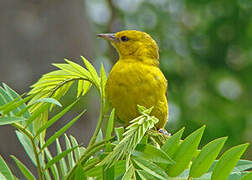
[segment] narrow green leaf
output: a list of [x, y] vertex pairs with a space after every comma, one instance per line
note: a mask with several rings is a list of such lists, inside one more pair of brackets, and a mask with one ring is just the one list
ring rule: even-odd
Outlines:
[[102, 92], [101, 93], [104, 100], [105, 98], [105, 87], [107, 79], [106, 74], [104, 67], [104, 66], [101, 62], [100, 76], [101, 77], [100, 80], [100, 84]]
[[78, 83], [77, 94], [77, 98], [80, 96], [83, 90], [83, 88], [84, 80], [79, 80]]
[[[75, 151], [74, 149], [74, 154], [76, 162], [80, 159], [81, 153], [80, 152], [80, 148], [78, 147], [78, 149], [77, 147]], [[76, 139], [71, 135], [70, 134], [70, 139], [73, 147], [74, 146], [79, 146], [79, 145]]]
[[115, 179], [122, 175], [123, 175], [123, 174], [126, 170], [126, 165], [125, 160], [120, 160], [116, 162], [114, 166], [114, 171], [115, 169], [114, 174]]
[[20, 100], [20, 95], [17, 93], [12, 89], [4, 83], [2, 83], [6, 93], [7, 93], [11, 100], [18, 99], [16, 100]]
[[5, 176], [0, 172], [0, 179], [3, 180], [7, 180]]
[[214, 161], [217, 157], [224, 144], [227, 139], [227, 137], [223, 137], [212, 141], [203, 147], [200, 153], [197, 157], [193, 162], [190, 169], [190, 177], [196, 178], [201, 176], [208, 171]]
[[108, 168], [103, 168], [103, 179], [106, 180], [115, 179], [114, 175], [115, 173], [115, 169], [113, 165], [112, 167]]
[[76, 168], [74, 180], [86, 180], [87, 179], [82, 166], [81, 165], [77, 165], [77, 168]]
[[[0, 154], [0, 171], [1, 173], [6, 179], [10, 180], [14, 180], [14, 177], [11, 171], [4, 160]], [[1, 180], [1, 176], [0, 178]]]
[[[56, 165], [55, 163], [54, 165], [52, 165], [50, 169], [54, 177], [54, 179], [61, 179], [59, 177], [59, 173]], [[45, 148], [45, 153], [48, 161], [51, 161], [53, 158], [49, 150], [47, 149], [49, 148]]]
[[187, 137], [184, 140], [181, 144], [178, 149], [175, 153], [173, 159], [176, 163], [175, 165], [168, 165], [167, 173], [172, 177], [178, 176], [180, 174], [186, 169], [190, 162], [199, 144], [205, 128], [205, 126], [203, 126], [195, 131]]
[[79, 146], [75, 146], [75, 147], [68, 149], [64, 151], [56, 156], [46, 164], [46, 167], [44, 168], [45, 170], [49, 168], [54, 164], [58, 162], [59, 162], [59, 160], [63, 158], [77, 148]]
[[80, 77], [85, 78], [87, 77], [85, 76], [77, 70], [72, 67], [71, 65], [67, 64], [58, 63], [56, 64], [54, 63], [53, 65], [59, 68], [60, 69], [61, 69], [71, 74], [72, 75], [76, 76], [76, 78]]
[[180, 129], [177, 133], [176, 133], [170, 137], [169, 138], [161, 148], [164, 152], [166, 152], [169, 157], [173, 157], [174, 154], [177, 150], [180, 144], [180, 140], [183, 134], [185, 128]]
[[47, 110], [48, 110], [49, 104], [47, 103], [42, 105], [35, 111], [34, 111], [29, 119], [27, 119], [26, 123], [26, 127], [27, 127], [38, 117], [44, 112]]
[[95, 69], [91, 63], [82, 56], [81, 57], [86, 67], [90, 73], [92, 77], [92, 79], [96, 87], [99, 88], [99, 77]]
[[241, 180], [251, 180], [252, 178], [252, 172], [251, 172], [247, 174], [242, 177]]
[[130, 165], [126, 171], [122, 178], [122, 180], [128, 180], [132, 179], [132, 177], [134, 174], [134, 169], [132, 165]]
[[28, 120], [22, 117], [18, 117], [12, 116], [14, 117], [0, 117], [0, 126], [3, 125], [11, 124], [22, 121], [24, 121]]
[[81, 113], [71, 121], [58, 131], [52, 136], [48, 139], [42, 147], [40, 151], [40, 152], [44, 150], [44, 148], [45, 148], [55, 141], [59, 136], [60, 136], [69, 128], [86, 112], [86, 110], [85, 110]]
[[0, 91], [0, 109], [1, 111], [1, 107], [5, 104], [6, 104], [6, 101], [4, 97], [1, 93]]
[[[8, 94], [11, 100], [9, 100], [14, 102], [14, 103], [19, 101], [21, 100], [21, 96], [8, 86], [4, 83], [3, 82], [3, 87], [4, 87], [6, 91], [5, 90], [6, 94]], [[13, 109], [13, 113], [15, 114], [22, 109], [25, 108], [25, 104], [23, 103], [21, 103], [20, 106]], [[24, 114], [27, 116], [25, 117], [29, 117], [29, 113]]]
[[143, 158], [151, 162], [160, 163], [171, 164], [175, 164], [175, 163], [163, 150], [156, 148], [156, 147], [149, 144], [138, 144], [134, 152], [133, 151], [133, 155]]
[[[69, 152], [71, 153], [68, 153], [67, 158], [68, 156], [68, 165], [70, 169], [74, 166], [75, 162], [74, 158], [73, 157], [73, 152]], [[65, 133], [64, 135], [65, 139], [66, 149], [71, 149], [72, 147], [71, 143], [67, 135]]]
[[252, 169], [252, 161], [246, 160], [239, 160], [237, 164], [232, 171], [233, 172], [240, 172], [245, 170]]
[[122, 127], [117, 127], [119, 128], [115, 128], [115, 131], [118, 141], [121, 141], [123, 138], [124, 128]]
[[42, 132], [48, 128], [52, 125], [59, 119], [74, 106], [78, 101], [78, 98], [77, 100], [73, 102], [73, 103], [69, 105], [60, 112], [53, 117], [48, 121], [40, 128], [39, 129], [36, 133], [35, 137], [36, 137]]
[[71, 65], [73, 68], [74, 69], [80, 73], [80, 75], [81, 73], [83, 77], [88, 77], [86, 78], [91, 79], [90, 76], [90, 72], [89, 72], [83, 67], [78, 64], [71, 61], [67, 59], [64, 59], [67, 63]]
[[19, 141], [22, 145], [26, 153], [30, 158], [34, 165], [36, 165], [36, 161], [34, 153], [31, 142], [30, 141], [26, 136], [27, 135], [25, 135], [18, 131], [15, 131]]
[[99, 180], [103, 179], [103, 170], [102, 166], [96, 166], [94, 167], [89, 170], [85, 172], [88, 177], [97, 177], [94, 179], [99, 179]]
[[[106, 138], [107, 140], [111, 138], [114, 126], [114, 125], [115, 109], [113, 108], [110, 115], [107, 126], [106, 134]], [[105, 151], [108, 152], [112, 150], [111, 144], [109, 142], [106, 146]]]
[[[63, 158], [59, 160], [59, 165], [61, 174], [64, 176], [68, 173], [68, 171], [66, 163], [64, 158]], [[62, 153], [61, 144], [60, 146], [59, 140], [57, 137], [56, 142], [57, 155]]]
[[110, 115], [108, 122], [106, 133], [106, 139], [112, 138], [111, 137], [113, 131], [114, 125], [115, 110], [114, 108], [113, 108]]
[[[10, 102], [12, 104], [7, 107], [5, 108], [4, 109], [2, 114], [6, 114], [15, 109], [16, 109], [16, 113], [17, 112], [16, 114], [22, 110], [26, 108], [26, 105], [24, 103], [28, 101], [35, 96], [33, 95], [34, 96], [29, 96], [23, 99], [20, 98], [22, 97], [18, 97], [17, 101], [14, 101], [14, 100]], [[28, 113], [26, 113], [25, 116], [28, 117], [31, 115]]]
[[3, 86], [8, 94], [14, 99], [19, 97], [21, 96], [17, 93], [7, 85], [8, 84], [3, 83]]
[[5, 104], [13, 100], [9, 94], [1, 87], [0, 88], [0, 93], [3, 97], [5, 101]]
[[170, 179], [169, 178], [167, 174], [159, 167], [153, 163], [144, 160], [139, 158], [134, 158], [133, 161], [142, 169], [148, 173], [159, 179], [166, 180]]
[[92, 83], [88, 81], [84, 81], [83, 89], [82, 96], [84, 96], [88, 91], [92, 85]]
[[53, 98], [39, 98], [41, 99], [37, 99], [35, 102], [35, 103], [39, 102], [48, 103], [54, 104], [59, 106], [62, 107], [61, 103], [55, 99]]
[[231, 148], [224, 153], [216, 164], [214, 168], [213, 173], [211, 179], [214, 180], [222, 180], [227, 179], [230, 173], [239, 160], [240, 158], [247, 148], [249, 144], [247, 142], [246, 144], [242, 144]]
[[28, 180], [36, 180], [36, 179], [30, 171], [22, 162], [18, 160], [15, 156], [11, 155], [11, 157], [16, 163], [20, 170], [27, 179]]
[[140, 176], [141, 180], [157, 180], [154, 176], [150, 174], [143, 170], [138, 170], [136, 171], [139, 176]]

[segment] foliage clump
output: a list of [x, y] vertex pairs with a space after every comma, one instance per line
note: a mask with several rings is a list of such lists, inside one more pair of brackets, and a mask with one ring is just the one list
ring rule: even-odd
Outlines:
[[[157, 132], [154, 125], [158, 122], [158, 119], [149, 115], [153, 108], [147, 109], [141, 106], [137, 106], [141, 116], [132, 120], [127, 128], [114, 126], [115, 109], [112, 110], [107, 124], [103, 133], [101, 128], [108, 109], [108, 104], [105, 97], [106, 74], [102, 65], [101, 70], [99, 75], [91, 64], [90, 64], [83, 56], [82, 58], [86, 68], [68, 60], [62, 64], [53, 64], [60, 69], [46, 74], [36, 83], [32, 86], [32, 90], [26, 96], [18, 94], [4, 83], [0, 90], [0, 125], [10, 124], [16, 128], [16, 134], [25, 151], [38, 171], [37, 175], [33, 175], [27, 167], [13, 155], [11, 156], [14, 160], [20, 170], [27, 179], [33, 179], [37, 176], [41, 179], [85, 179], [89, 178], [98, 179], [187, 179], [211, 179], [215, 180], [232, 179], [251, 179], [252, 173], [246, 170], [252, 168], [252, 162], [247, 160], [240, 160], [240, 158], [248, 146], [248, 143], [239, 145], [231, 148], [222, 154], [220, 158], [216, 160], [227, 138], [228, 137], [221, 137], [210, 142], [201, 149], [197, 149], [203, 134], [205, 125], [198, 129], [182, 140], [183, 128], [173, 135], [168, 137]], [[96, 128], [88, 146], [84, 147], [78, 143], [76, 139], [70, 135], [64, 134], [85, 112], [85, 110], [48, 138], [45, 138], [46, 130], [50, 127], [74, 106], [78, 101], [80, 96], [84, 96], [93, 84], [97, 90], [100, 97], [100, 113]], [[49, 119], [48, 114], [55, 105], [61, 106], [59, 101], [70, 88], [74, 82], [78, 82], [77, 95], [77, 99], [71, 104], [64, 108], [58, 113]], [[0, 157], [0, 179], [17, 179], [2, 157]], [[57, 149], [57, 154], [53, 157], [48, 147], [55, 142]], [[66, 147], [64, 151], [59, 141], [60, 136], [64, 136]]]

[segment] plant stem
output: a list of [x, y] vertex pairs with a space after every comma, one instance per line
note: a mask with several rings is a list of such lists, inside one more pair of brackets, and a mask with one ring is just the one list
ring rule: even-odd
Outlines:
[[101, 111], [100, 109], [99, 117], [95, 131], [91, 139], [87, 148], [88, 148], [94, 144], [98, 135], [100, 129], [103, 121], [104, 113], [104, 101], [102, 96], [101, 95], [100, 105]]
[[13, 126], [15, 127], [27, 136], [31, 142], [32, 146], [36, 161], [37, 167], [39, 178], [41, 180], [45, 179], [44, 178], [41, 166], [39, 159], [39, 157], [35, 143], [33, 140], [34, 140], [33, 137], [32, 133], [28, 131], [21, 125], [17, 123], [14, 123]]
[[68, 173], [64, 178], [64, 180], [68, 180], [72, 178], [74, 172], [78, 164], [85, 164], [85, 163], [89, 158], [91, 156], [95, 153], [102, 149], [106, 146], [106, 143], [115, 139], [115, 137], [111, 137], [110, 139], [106, 140], [104, 140], [93, 145], [86, 149], [85, 153], [82, 156], [71, 169]]

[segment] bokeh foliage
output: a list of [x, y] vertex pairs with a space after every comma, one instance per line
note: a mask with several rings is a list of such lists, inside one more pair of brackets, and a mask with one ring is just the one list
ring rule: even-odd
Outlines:
[[[165, 75], [168, 80], [169, 122], [167, 124], [167, 128], [172, 134], [182, 126], [187, 126], [185, 134], [189, 134], [194, 129], [205, 123], [208, 127], [205, 133], [203, 144], [214, 138], [224, 136], [229, 136], [228, 145], [234, 145], [246, 141], [252, 141], [252, 113], [251, 109], [252, 105], [252, 35], [252, 1], [248, 0], [213, 0], [209, 1], [203, 0], [119, 0], [113, 1], [94, 0], [94, 1], [85, 1], [86, 11], [90, 18], [90, 23], [95, 32], [114, 32], [125, 29], [135, 29], [147, 32], [158, 42], [160, 49], [160, 66]], [[96, 59], [101, 60], [107, 60], [108, 64], [113, 64], [115, 59], [111, 54], [110, 47], [102, 41], [98, 41], [96, 45], [98, 49]], [[250, 158], [252, 154], [250, 150]]]

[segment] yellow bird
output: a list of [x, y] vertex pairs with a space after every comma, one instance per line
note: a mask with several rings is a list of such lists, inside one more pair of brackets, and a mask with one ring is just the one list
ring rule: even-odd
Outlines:
[[158, 47], [155, 41], [151, 37], [151, 36], [144, 32], [133, 30], [125, 30], [116, 33], [106, 34], [98, 34], [98, 36], [110, 41], [117, 51], [119, 55], [119, 59], [112, 69], [108, 77], [105, 91], [109, 101], [114, 108], [117, 116], [126, 124], [133, 119], [139, 116], [137, 105], [143, 106], [147, 108], [154, 107], [151, 113], [160, 120], [155, 126], [162, 131], [168, 119], [168, 105], [166, 96], [167, 86], [167, 80], [159, 68], [159, 56]]

